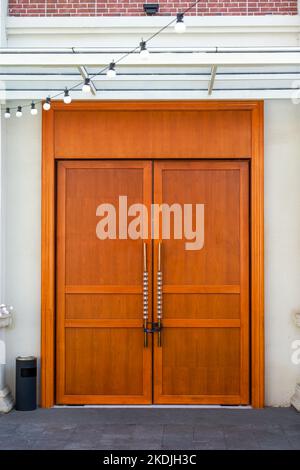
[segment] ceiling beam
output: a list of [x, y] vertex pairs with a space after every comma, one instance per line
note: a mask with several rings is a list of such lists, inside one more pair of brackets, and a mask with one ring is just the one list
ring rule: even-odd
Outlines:
[[[189, 65], [210, 66], [213, 64], [217, 66], [221, 65], [232, 66], [281, 65], [300, 65], [300, 52], [229, 52], [201, 53], [197, 52], [191, 53], [151, 53], [149, 59], [146, 63], [141, 60], [138, 53], [128, 55], [121, 61], [122, 65], [162, 65], [166, 66], [171, 65]], [[54, 54], [44, 54], [36, 53], [26, 54], [6, 53], [0, 55], [0, 66], [34, 66], [41, 67], [45, 66], [68, 67], [90, 66], [100, 68], [108, 65], [111, 60], [111, 54], [82, 54], [78, 53]], [[123, 56], [118, 54], [115, 57], [115, 63]]]
[[[94, 83], [106, 81], [123, 82], [150, 81], [172, 82], [181, 81], [199, 82], [204, 81], [206, 82], [210, 79], [211, 75], [207, 73], [197, 74], [182, 72], [174, 73], [148, 73], [138, 72], [118, 74], [116, 78], [110, 80], [106, 78], [106, 74], [99, 74], [93, 78]], [[11, 82], [62, 82], [67, 83], [80, 81], [81, 74], [49, 73], [39, 73], [29, 72], [23, 73], [5, 72], [0, 75], [0, 81]], [[300, 72], [283, 72], [269, 73], [265, 72], [261, 73], [241, 73], [239, 68], [236, 72], [218, 73], [218, 81], [263, 81], [267, 80], [269, 81], [284, 80], [291, 81], [300, 79]]]
[[[199, 89], [173, 89], [169, 88], [163, 89], [147, 89], [143, 88], [135, 89], [99, 89], [96, 96], [92, 95], [83, 97], [81, 90], [77, 90], [72, 91], [72, 98], [81, 100], [84, 99], [92, 100], [137, 99], [175, 99], [179, 100], [190, 99], [276, 99], [292, 99], [295, 95], [295, 89], [288, 88], [276, 89], [242, 89], [238, 88], [234, 89], [214, 89], [213, 95], [208, 95], [206, 87]], [[53, 90], [5, 90], [5, 100], [35, 100], [44, 99], [47, 93]]]

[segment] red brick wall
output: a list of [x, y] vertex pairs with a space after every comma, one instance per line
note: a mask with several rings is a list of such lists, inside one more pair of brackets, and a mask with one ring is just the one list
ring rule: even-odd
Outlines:
[[[143, 3], [155, 3], [155, 0], [9, 0], [8, 12], [10, 16], [145, 16], [143, 8]], [[288, 14], [292, 15], [297, 14], [297, 0], [207, 0], [201, 0], [199, 4], [187, 14], [202, 16], [207, 15], [211, 16], [228, 15], [273, 15]], [[194, 0], [156, 0], [160, 5], [159, 15], [173, 15], [180, 10], [184, 10], [194, 3]]]

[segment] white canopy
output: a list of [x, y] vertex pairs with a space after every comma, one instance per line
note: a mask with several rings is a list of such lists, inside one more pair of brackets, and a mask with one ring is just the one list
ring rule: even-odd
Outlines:
[[[92, 78], [95, 92], [88, 99], [292, 99], [298, 99], [300, 84], [300, 49], [298, 42], [300, 27], [299, 17], [287, 18], [186, 18], [187, 32], [183, 35], [174, 34], [173, 28], [165, 30], [147, 45], [151, 55], [146, 63], [142, 61], [137, 50], [123, 58], [116, 66], [117, 75], [116, 79], [107, 79], [106, 73], [100, 71], [113, 60], [117, 62], [126, 53], [138, 45], [143, 36], [145, 40], [167, 22], [169, 18], [128, 18], [7, 18], [7, 47], [0, 48], [0, 73], [2, 100], [43, 99], [63, 91], [65, 87], [72, 88], [86, 77]], [[87, 99], [79, 86], [71, 91], [74, 99]]]

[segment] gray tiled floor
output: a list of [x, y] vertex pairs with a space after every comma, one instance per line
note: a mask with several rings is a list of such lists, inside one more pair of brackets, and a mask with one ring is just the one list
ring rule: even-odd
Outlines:
[[300, 415], [292, 408], [266, 408], [261, 410], [241, 409], [209, 409], [139, 408], [124, 409], [120, 408], [56, 408], [54, 409], [41, 409], [31, 412], [12, 412], [7, 415], [0, 415], [0, 449], [105, 449], [109, 450], [166, 449], [283, 449], [300, 449]]

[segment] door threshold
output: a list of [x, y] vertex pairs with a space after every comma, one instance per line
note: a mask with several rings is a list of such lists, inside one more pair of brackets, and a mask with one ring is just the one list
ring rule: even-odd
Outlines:
[[126, 409], [130, 408], [143, 409], [204, 409], [238, 409], [240, 410], [253, 409], [251, 405], [54, 405], [53, 408], [68, 408], [103, 409]]

